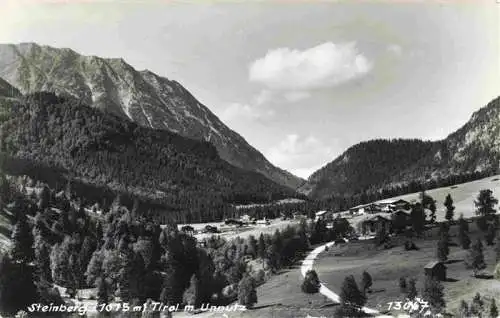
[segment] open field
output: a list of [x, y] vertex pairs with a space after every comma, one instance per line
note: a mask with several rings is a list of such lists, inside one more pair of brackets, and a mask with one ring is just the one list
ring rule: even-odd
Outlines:
[[[436, 259], [437, 228], [429, 230], [425, 238], [414, 241], [421, 250], [415, 251], [405, 251], [402, 243], [390, 249], [385, 250], [375, 249], [372, 241], [359, 241], [333, 247], [327, 252], [320, 254], [314, 266], [322, 283], [336, 293], [340, 293], [340, 287], [345, 277], [353, 274], [359, 285], [363, 270], [369, 272], [373, 279], [372, 293], [369, 293], [367, 306], [383, 312], [388, 308], [388, 302], [403, 301], [405, 297], [399, 290], [399, 278], [403, 276], [416, 278], [419, 292], [423, 288], [424, 280], [424, 267], [428, 262]], [[471, 270], [466, 269], [463, 261], [467, 252], [458, 246], [451, 246], [447, 271], [447, 281], [443, 283], [448, 312], [454, 313], [460, 304], [461, 300], [471, 301], [477, 291], [487, 299], [495, 298], [500, 300], [500, 280], [473, 278]], [[485, 260], [488, 266], [483, 272], [487, 275], [493, 272], [495, 264], [495, 254], [492, 246], [485, 246]], [[482, 235], [477, 232], [475, 224], [470, 224], [472, 240]], [[457, 242], [456, 232], [458, 227], [454, 225], [450, 231], [453, 241]]]
[[282, 230], [289, 226], [295, 225], [299, 223], [299, 220], [290, 219], [288, 220], [283, 220], [279, 219], [269, 220], [271, 225], [247, 225], [242, 227], [228, 226], [221, 222], [198, 223], [186, 224], [182, 224], [178, 225], [179, 230], [183, 225], [189, 225], [193, 227], [196, 232], [200, 231], [208, 225], [215, 226], [222, 232], [220, 233], [205, 233], [195, 234], [194, 236], [199, 240], [215, 235], [220, 236], [228, 240], [233, 239], [237, 237], [246, 238], [253, 234], [256, 237], [260, 236], [261, 233], [266, 234], [273, 234], [277, 229]]
[[[475, 210], [474, 202], [481, 189], [489, 189], [493, 191], [493, 195], [497, 198], [500, 198], [500, 174], [482, 179], [452, 186], [433, 189], [425, 192], [436, 200], [437, 211], [436, 212], [437, 222], [444, 221], [445, 209], [443, 205], [446, 196], [450, 194], [454, 202], [455, 210], [455, 218], [458, 218], [461, 213], [467, 218], [475, 216], [474, 212]], [[413, 200], [420, 200], [420, 193], [412, 193], [391, 198], [391, 200], [395, 200], [402, 199], [410, 202]], [[385, 201], [389, 199], [385, 199], [377, 202]]]

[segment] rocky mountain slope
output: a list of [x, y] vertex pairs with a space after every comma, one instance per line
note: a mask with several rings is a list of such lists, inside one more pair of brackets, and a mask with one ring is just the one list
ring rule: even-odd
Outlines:
[[21, 94], [18, 89], [9, 84], [8, 82], [1, 78], [0, 79], [0, 98], [15, 98], [21, 96]]
[[325, 198], [333, 196], [343, 196], [388, 187], [399, 184], [407, 184], [411, 181], [422, 181], [440, 178], [453, 174], [459, 174], [489, 171], [493, 173], [500, 171], [500, 97], [493, 100], [486, 106], [475, 112], [466, 124], [443, 140], [433, 142], [427, 141], [394, 139], [396, 140], [372, 140], [358, 144], [348, 149], [337, 158], [311, 175], [307, 183], [301, 187], [300, 191], [314, 198]]
[[247, 170], [259, 172], [275, 182], [295, 189], [305, 181], [274, 166], [258, 151], [246, 142], [243, 138], [220, 121], [207, 107], [202, 104], [179, 83], [157, 75], [149, 71], [137, 71], [122, 59], [102, 58], [94, 56], [83, 56], [69, 49], [60, 49], [29, 43], [14, 45], [0, 44], [0, 76], [25, 94], [40, 91], [49, 91], [78, 98], [83, 103], [131, 120], [144, 127], [168, 130], [190, 138], [208, 141], [216, 147], [221, 158], [236, 166]]

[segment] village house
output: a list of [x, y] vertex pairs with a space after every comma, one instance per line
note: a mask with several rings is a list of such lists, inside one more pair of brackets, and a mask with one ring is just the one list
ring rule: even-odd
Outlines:
[[392, 224], [391, 215], [388, 213], [376, 213], [378, 214], [368, 216], [362, 220], [358, 224], [358, 232], [364, 235], [375, 235], [379, 231], [383, 229], [390, 231]]
[[411, 209], [411, 205], [410, 202], [407, 201], [402, 199], [401, 199], [391, 202], [391, 206], [392, 205], [394, 210], [409, 210]]
[[430, 261], [424, 268], [425, 274], [427, 277], [431, 277], [440, 281], [445, 281], [446, 279], [446, 267], [442, 262], [436, 261]]
[[352, 215], [362, 215], [366, 214], [375, 213], [379, 211], [379, 210], [376, 204], [372, 203], [368, 204], [365, 204], [356, 206], [349, 209]]
[[321, 211], [319, 211], [315, 213], [315, 222], [316, 222], [321, 219], [322, 220], [326, 220], [326, 219], [328, 212], [329, 211], [323, 210]]

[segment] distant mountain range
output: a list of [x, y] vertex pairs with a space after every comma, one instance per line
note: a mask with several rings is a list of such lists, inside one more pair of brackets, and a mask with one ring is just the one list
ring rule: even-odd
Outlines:
[[[144, 127], [168, 130], [193, 139], [207, 141], [215, 145], [221, 158], [235, 166], [251, 171], [259, 172], [271, 180], [294, 189], [305, 182], [288, 172], [274, 166], [258, 151], [246, 142], [245, 139], [229, 128], [180, 84], [149, 71], [138, 71], [120, 58], [102, 58], [94, 56], [83, 56], [70, 49], [61, 49], [30, 43], [13, 45], [0, 43], [0, 77], [25, 94], [41, 91], [50, 91], [62, 96], [71, 96], [80, 99], [83, 103], [132, 121]], [[4, 86], [0, 80], [0, 91]]]
[[455, 174], [490, 171], [494, 173], [500, 172], [500, 98], [496, 98], [486, 106], [475, 112], [466, 124], [443, 140], [432, 142], [415, 139], [411, 140], [396, 139], [392, 140], [374, 140], [363, 142], [349, 148], [340, 156], [311, 175], [306, 183], [298, 190], [313, 198], [322, 199], [334, 196], [347, 196], [357, 193], [385, 188], [400, 184], [407, 184], [411, 181], [423, 181]]
[[179, 83], [157, 75], [149, 71], [138, 71], [121, 59], [109, 59], [81, 55], [69, 49], [60, 49], [29, 43], [14, 45], [0, 45], [0, 79], [0, 94], [9, 98], [40, 91], [49, 91], [61, 96], [68, 96], [78, 99], [81, 104], [88, 105], [145, 127], [169, 131], [192, 139], [210, 142], [217, 150], [218, 156], [235, 166], [250, 171], [257, 172], [274, 181], [289, 188], [296, 189], [314, 199], [323, 199], [338, 196], [347, 196], [405, 184], [414, 181], [423, 181], [445, 177], [451, 174], [460, 174], [478, 171], [499, 171], [500, 153], [500, 103], [498, 98], [476, 112], [466, 124], [443, 140], [431, 142], [414, 139], [373, 140], [360, 143], [347, 149], [343, 154], [311, 175], [307, 182], [269, 163], [266, 158], [239, 135], [227, 127], [206, 107], [199, 102]]

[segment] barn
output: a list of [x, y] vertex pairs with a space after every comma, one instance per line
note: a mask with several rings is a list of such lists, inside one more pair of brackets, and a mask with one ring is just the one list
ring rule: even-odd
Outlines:
[[442, 262], [436, 261], [431, 261], [424, 267], [425, 275], [428, 277], [432, 277], [440, 281], [445, 281], [446, 279], [446, 267]]
[[390, 218], [390, 213], [377, 213], [379, 214], [365, 216], [365, 218], [358, 223], [358, 232], [364, 235], [377, 235], [378, 231], [384, 229], [388, 232], [390, 231], [392, 222]]

